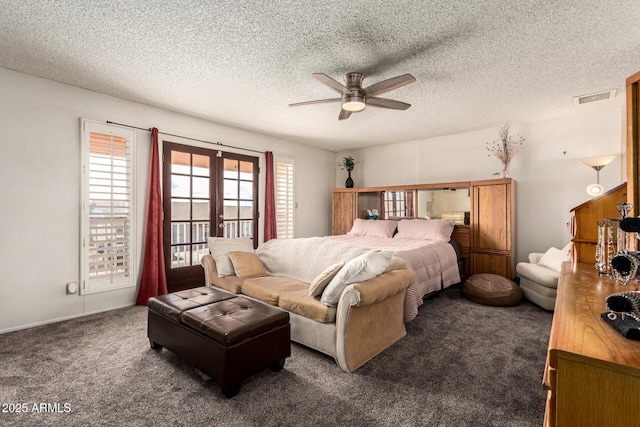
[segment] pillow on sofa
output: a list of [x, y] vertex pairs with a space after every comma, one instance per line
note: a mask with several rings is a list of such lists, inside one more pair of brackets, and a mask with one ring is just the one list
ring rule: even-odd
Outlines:
[[552, 247], [544, 253], [541, 258], [538, 262], [538, 266], [539, 265], [549, 268], [560, 273], [561, 269], [562, 263], [570, 260], [570, 256], [568, 255], [566, 251], [561, 250], [554, 247]]
[[250, 237], [232, 238], [208, 237], [208, 244], [210, 252], [216, 263], [216, 267], [219, 277], [223, 277], [233, 275], [235, 274], [234, 268], [228, 255], [229, 251], [234, 251], [253, 252], [254, 250]]
[[340, 270], [345, 264], [345, 262], [339, 262], [328, 267], [313, 280], [310, 285], [309, 292], [309, 296], [320, 296], [333, 278]]
[[370, 251], [347, 262], [327, 286], [321, 296], [321, 302], [328, 306], [337, 306], [341, 295], [344, 289], [350, 284], [364, 281], [382, 274], [388, 266], [394, 253], [387, 251]]
[[354, 222], [351, 230], [346, 234], [355, 236], [386, 237], [391, 238], [397, 227], [397, 221], [387, 220], [368, 220], [357, 218]]
[[420, 219], [402, 219], [398, 225], [398, 231], [394, 238], [399, 238], [419, 240], [437, 240], [445, 242], [449, 242], [455, 225], [455, 221], [451, 219], [434, 219], [430, 220]]
[[243, 279], [246, 278], [266, 276], [267, 273], [261, 261], [255, 252], [230, 251], [228, 255], [235, 271], [236, 276]]

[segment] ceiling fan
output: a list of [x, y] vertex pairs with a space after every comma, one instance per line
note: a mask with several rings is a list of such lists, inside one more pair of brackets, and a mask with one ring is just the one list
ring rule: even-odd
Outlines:
[[364, 110], [367, 105], [376, 107], [400, 110], [407, 110], [412, 104], [375, 96], [396, 89], [416, 81], [415, 77], [410, 74], [406, 74], [387, 79], [364, 88], [362, 86], [364, 74], [356, 72], [351, 72], [344, 75], [345, 85], [326, 75], [321, 73], [313, 73], [312, 77], [328, 86], [343, 96], [340, 98], [335, 98], [301, 102], [297, 103], [289, 104], [289, 106], [297, 106], [321, 103], [341, 102], [341, 110], [338, 119], [343, 120], [349, 118], [352, 113]]

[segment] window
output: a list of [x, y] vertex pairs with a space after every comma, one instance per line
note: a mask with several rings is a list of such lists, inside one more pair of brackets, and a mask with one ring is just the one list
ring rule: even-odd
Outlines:
[[83, 132], [82, 149], [83, 161], [82, 234], [81, 292], [86, 294], [131, 286], [135, 286], [135, 267], [132, 259], [134, 252], [134, 233], [135, 215], [133, 201], [133, 164], [135, 131], [126, 128], [83, 120], [82, 125]]
[[294, 238], [294, 162], [292, 158], [280, 157], [274, 158], [275, 178], [275, 205], [277, 233], [277, 238]]

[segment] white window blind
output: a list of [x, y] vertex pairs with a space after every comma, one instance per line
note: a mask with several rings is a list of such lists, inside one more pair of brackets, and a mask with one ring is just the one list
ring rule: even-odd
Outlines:
[[82, 277], [82, 293], [91, 293], [131, 286], [135, 286], [133, 267], [134, 220], [133, 191], [133, 144], [135, 133], [130, 129], [83, 120], [83, 223], [82, 244], [83, 248]]
[[275, 176], [275, 201], [277, 236], [279, 238], [294, 238], [294, 162], [292, 158], [280, 157], [274, 158]]

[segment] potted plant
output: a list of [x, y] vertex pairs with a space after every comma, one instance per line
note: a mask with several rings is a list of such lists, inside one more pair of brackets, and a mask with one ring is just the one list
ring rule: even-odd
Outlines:
[[342, 170], [347, 170], [348, 174], [348, 177], [345, 183], [346, 188], [353, 188], [354, 186], [354, 182], [352, 178], [351, 177], [351, 172], [354, 169], [356, 162], [351, 155], [344, 157], [342, 162], [337, 164], [339, 165]]

